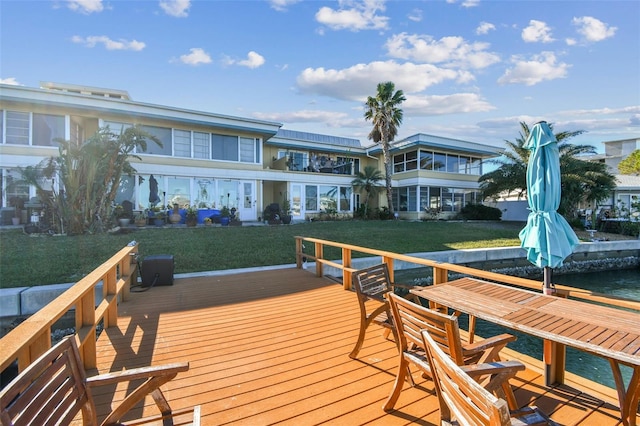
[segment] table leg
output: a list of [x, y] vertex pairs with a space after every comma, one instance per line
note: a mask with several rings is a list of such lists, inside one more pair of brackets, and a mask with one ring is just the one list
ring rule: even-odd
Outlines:
[[633, 367], [633, 373], [627, 389], [625, 387], [619, 364], [616, 360], [609, 359], [615, 381], [618, 397], [623, 425], [628, 426], [635, 426], [637, 417], [637, 408], [640, 401], [640, 366]]
[[550, 341], [545, 339], [543, 342], [543, 359], [545, 367], [545, 385], [550, 386], [555, 383], [564, 384], [565, 367], [566, 349], [565, 345], [555, 342]]

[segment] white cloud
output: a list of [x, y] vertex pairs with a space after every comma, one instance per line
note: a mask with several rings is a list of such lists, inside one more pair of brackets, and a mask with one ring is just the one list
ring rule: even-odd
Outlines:
[[191, 0], [160, 0], [159, 5], [163, 10], [166, 14], [175, 17], [187, 17], [189, 9], [191, 5]]
[[566, 77], [570, 65], [563, 63], [558, 63], [553, 52], [543, 52], [538, 55], [534, 55], [530, 60], [525, 60], [517, 56], [512, 57], [513, 67], [506, 70], [504, 74], [498, 79], [498, 83], [503, 84], [523, 84], [531, 86], [546, 80], [552, 80]]
[[379, 82], [388, 81], [393, 81], [397, 89], [403, 90], [405, 94], [418, 93], [433, 85], [452, 80], [468, 80], [468, 75], [454, 70], [441, 68], [428, 64], [416, 64], [408, 63], [400, 64], [394, 61], [378, 61], [365, 64], [358, 64], [348, 68], [339, 70], [320, 68], [307, 68], [297, 76], [297, 86], [302, 93], [313, 93], [338, 99], [362, 102], [369, 96], [375, 93], [375, 88]]
[[460, 113], [485, 112], [496, 108], [481, 98], [478, 94], [472, 93], [457, 93], [449, 95], [419, 95], [407, 96], [407, 100], [402, 105], [403, 111], [407, 114], [414, 116], [455, 114]]
[[597, 42], [614, 36], [617, 29], [617, 27], [612, 27], [595, 18], [587, 16], [576, 18], [572, 18], [572, 24], [578, 27], [577, 32], [582, 35], [587, 42]]
[[185, 54], [180, 56], [180, 61], [186, 64], [196, 66], [202, 64], [212, 63], [212, 60], [209, 54], [201, 48], [191, 48], [189, 54]]
[[392, 36], [388, 39], [385, 45], [391, 57], [427, 63], [442, 63], [466, 68], [480, 69], [501, 61], [497, 54], [487, 51], [489, 44], [480, 42], [471, 43], [467, 42], [461, 37], [444, 37], [438, 40], [426, 35], [410, 35], [405, 33]]
[[0, 84], [23, 86], [13, 77], [9, 77], [11, 78], [0, 79]]
[[340, 0], [338, 10], [326, 6], [319, 9], [315, 16], [316, 20], [320, 23], [334, 30], [341, 30], [345, 29], [353, 31], [368, 30], [384, 30], [388, 28], [388, 22], [389, 18], [385, 16], [377, 15], [377, 12], [383, 12], [385, 8], [384, 0], [364, 0], [360, 2], [351, 0]]
[[247, 59], [241, 60], [237, 60], [230, 57], [225, 57], [224, 62], [227, 65], [237, 65], [242, 66], [253, 69], [262, 66], [266, 62], [263, 56], [251, 50], [247, 55]]
[[480, 35], [484, 35], [490, 33], [488, 32], [496, 29], [496, 28], [494, 24], [482, 21], [480, 24], [476, 29], [476, 34]]
[[67, 3], [68, 8], [74, 11], [79, 12], [85, 14], [90, 14], [96, 12], [100, 12], [104, 10], [104, 7], [101, 0], [68, 0]]
[[299, 2], [301, 0], [269, 0], [269, 2], [271, 6], [274, 10], [282, 12], [287, 10], [289, 6]]
[[526, 42], [537, 42], [548, 43], [554, 41], [551, 34], [551, 30], [546, 23], [541, 21], [535, 20], [530, 20], [529, 26], [522, 30], [521, 38]]
[[568, 46], [573, 46], [577, 44], [577, 41], [575, 39], [571, 38], [567, 38], [566, 37], [565, 42]]
[[480, 0], [466, 0], [462, 2], [462, 6], [468, 8], [479, 6]]
[[82, 44], [86, 47], [92, 48], [101, 43], [108, 50], [126, 50], [139, 51], [143, 50], [146, 46], [145, 42], [140, 42], [136, 40], [132, 40], [130, 41], [122, 39], [118, 40], [113, 40], [106, 36], [91, 36], [85, 37], [77, 36], [73, 36], [71, 40], [75, 43]]
[[423, 13], [421, 9], [416, 9], [413, 9], [408, 16], [408, 19], [415, 22], [421, 22], [423, 18]]

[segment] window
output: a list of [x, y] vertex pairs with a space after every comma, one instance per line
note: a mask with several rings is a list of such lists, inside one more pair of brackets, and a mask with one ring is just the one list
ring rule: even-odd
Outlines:
[[313, 185], [306, 185], [305, 188], [305, 210], [312, 211], [318, 211], [318, 197], [317, 199], [318, 190], [317, 186]]
[[33, 128], [32, 145], [41, 146], [59, 146], [59, 142], [54, 139], [65, 139], [65, 116], [60, 116], [34, 113], [32, 124]]
[[191, 157], [191, 131], [180, 130], [174, 129], [174, 156], [181, 157]]
[[240, 149], [240, 162], [256, 163], [254, 144], [256, 143], [255, 139], [249, 138], [239, 137]]
[[191, 179], [182, 177], [167, 177], [167, 186], [166, 199], [167, 205], [172, 206], [177, 203], [180, 208], [187, 208], [191, 203], [190, 187]]
[[477, 175], [481, 175], [482, 173], [482, 164], [480, 159], [476, 158], [472, 158], [471, 161], [470, 174]]
[[172, 132], [171, 128], [165, 128], [153, 126], [140, 126], [141, 129], [156, 137], [162, 143], [162, 147], [151, 140], [147, 140], [146, 148], [143, 152], [147, 154], [151, 154], [171, 156], [172, 154]]
[[432, 152], [424, 151], [420, 150], [420, 169], [425, 170], [433, 170], [433, 161], [434, 161]]
[[212, 134], [212, 158], [216, 160], [233, 161], [238, 161], [238, 137], [224, 135]]
[[441, 188], [439, 187], [429, 187], [429, 208], [434, 210], [435, 211], [440, 211], [442, 205], [441, 194]]
[[441, 188], [442, 210], [443, 211], [447, 212], [451, 212], [455, 211], [454, 206], [453, 193], [453, 189], [451, 188]]
[[10, 144], [29, 145], [30, 114], [26, 112], [6, 111], [6, 138], [5, 143]]
[[446, 155], [443, 153], [434, 153], [433, 166], [433, 170], [442, 172], [446, 171]]
[[417, 170], [417, 151], [411, 151], [406, 153], [396, 155], [393, 157], [394, 165], [394, 173], [412, 170]]
[[340, 201], [339, 210], [342, 211], [351, 211], [351, 200], [352, 188], [350, 187], [340, 187]]
[[338, 196], [337, 186], [320, 186], [320, 210], [337, 212], [338, 202], [337, 196]]
[[459, 159], [457, 155], [453, 154], [447, 154], [447, 169], [446, 171], [450, 173], [458, 173]]
[[417, 211], [417, 186], [412, 186], [408, 187], [394, 188], [393, 191], [393, 198], [394, 210], [399, 211], [410, 211], [414, 212]]
[[208, 133], [198, 132], [193, 132], [193, 157], [198, 158], [209, 159], [210, 157], [209, 149], [210, 143], [210, 136]]

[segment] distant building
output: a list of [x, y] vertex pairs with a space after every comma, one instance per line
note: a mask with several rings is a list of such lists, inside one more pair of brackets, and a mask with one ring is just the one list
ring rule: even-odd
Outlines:
[[[149, 208], [150, 176], [156, 180], [162, 204], [196, 205], [202, 208], [236, 207], [242, 220], [253, 221], [260, 219], [265, 208], [273, 203], [281, 204], [286, 197], [290, 202], [295, 220], [307, 220], [327, 210], [350, 217], [361, 203], [360, 194], [354, 193], [351, 183], [357, 173], [370, 164], [384, 171], [381, 148], [375, 145], [363, 146], [359, 140], [283, 129], [280, 123], [132, 101], [127, 91], [54, 83], [41, 83], [40, 89], [0, 84], [0, 134], [1, 204], [5, 211], [12, 196], [34, 201], [35, 188], [11, 184], [19, 179], [18, 167], [34, 166], [44, 159], [58, 154], [56, 138], [80, 144], [105, 125], [115, 132], [136, 124], [162, 141], [162, 147], [151, 143], [131, 161], [137, 172], [135, 176], [122, 178], [116, 202], [132, 202], [135, 211]], [[478, 178], [482, 173], [483, 160], [499, 155], [501, 150], [487, 145], [421, 134], [393, 143], [393, 168], [394, 208], [402, 218], [417, 219], [424, 217], [429, 209], [451, 215], [470, 202], [479, 202]], [[386, 197], [382, 194], [373, 205], [386, 206]], [[55, 180], [48, 184], [57, 188]]]
[[590, 161], [597, 161], [607, 165], [610, 173], [614, 174], [616, 178], [616, 188], [607, 200], [600, 202], [598, 206], [586, 206], [587, 210], [595, 209], [597, 214], [602, 215], [606, 213], [607, 215], [628, 216], [640, 211], [640, 176], [619, 174], [618, 166], [620, 162], [634, 151], [640, 149], [640, 138], [633, 138], [628, 139], [603, 142], [605, 149], [605, 153], [586, 157]]

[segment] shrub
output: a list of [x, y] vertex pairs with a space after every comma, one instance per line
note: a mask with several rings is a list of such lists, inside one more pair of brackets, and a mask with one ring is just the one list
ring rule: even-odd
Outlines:
[[483, 205], [484, 204], [468, 204], [462, 208], [458, 216], [465, 220], [500, 220], [502, 215], [502, 211], [500, 209]]

